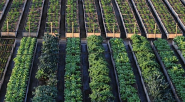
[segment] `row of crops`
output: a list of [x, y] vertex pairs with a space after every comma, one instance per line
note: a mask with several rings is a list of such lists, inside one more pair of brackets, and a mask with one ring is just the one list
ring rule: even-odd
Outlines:
[[3, 12], [3, 11], [6, 7], [7, 0], [1, 0], [0, 3], [0, 20], [1, 20]]
[[127, 34], [140, 34], [141, 33], [139, 29], [139, 27], [137, 23], [136, 19], [132, 10], [130, 6], [129, 7], [129, 2], [126, 0], [125, 1], [121, 0], [117, 0], [117, 3], [120, 8], [120, 12], [121, 12], [123, 18], [122, 18], [124, 21], [125, 26]]
[[94, 0], [84, 0], [84, 10], [85, 14], [84, 12], [85, 17], [86, 31], [87, 29], [86, 33], [87, 32], [89, 36], [90, 34], [88, 33], [95, 33], [93, 34], [97, 33], [101, 33], [101, 32], [99, 24], [97, 11], [96, 6]]
[[60, 19], [60, 2], [61, 4], [60, 0], [49, 0], [48, 12], [47, 13], [46, 25], [45, 32], [54, 33], [59, 33], [59, 29]]
[[[183, 65], [180, 61], [180, 58], [176, 57], [174, 50], [169, 45], [167, 40], [162, 39], [158, 39], [150, 43], [145, 37], [138, 35], [134, 34], [131, 38], [131, 42], [129, 45], [124, 43], [124, 41], [120, 38], [111, 38], [108, 43], [111, 54], [112, 61], [114, 72], [110, 72], [109, 68], [110, 64], [105, 58], [105, 50], [103, 46], [103, 37], [94, 35], [88, 37], [87, 40], [88, 59], [89, 65], [88, 71], [90, 82], [89, 80], [89, 85], [91, 92], [89, 95], [90, 101], [114, 101], [116, 97], [113, 93], [115, 92], [112, 87], [111, 79], [110, 73], [115, 73], [115, 78], [118, 88], [119, 99], [122, 101], [133, 102], [137, 102], [142, 101], [141, 97], [143, 96], [138, 88], [138, 80], [133, 70], [138, 70], [141, 78], [143, 81], [141, 85], [145, 90], [142, 91], [146, 94], [147, 101], [160, 102], [166, 101], [175, 102], [176, 100], [185, 101], [184, 86], [184, 72]], [[9, 79], [6, 90], [5, 99], [3, 100], [10, 102], [17, 102], [27, 100], [28, 91], [32, 91], [32, 96], [31, 100], [34, 102], [39, 102], [44, 101], [51, 102], [56, 101], [57, 96], [58, 92], [57, 86], [58, 82], [57, 73], [59, 63], [60, 65], [59, 54], [59, 42], [58, 35], [45, 34], [44, 39], [42, 43], [41, 54], [36, 63], [38, 67], [35, 77], [38, 82], [34, 90], [30, 90], [30, 80], [33, 67], [33, 62], [35, 59], [36, 54], [35, 53], [38, 44], [36, 38], [27, 37], [23, 37], [20, 42], [20, 45], [17, 51], [16, 56], [13, 61], [14, 61], [14, 66]], [[83, 90], [83, 73], [81, 59], [82, 54], [81, 49], [81, 42], [80, 38], [67, 38], [66, 42], [65, 55], [64, 83], [64, 101], [68, 102], [75, 101], [83, 101], [84, 97]], [[0, 41], [3, 46], [1, 47], [10, 53], [10, 50], [12, 50], [12, 44], [14, 44], [14, 40], [10, 39], [2, 39]], [[181, 36], [179, 36], [174, 39], [175, 46], [176, 44], [180, 50], [184, 58], [184, 53], [183, 49], [185, 40], [185, 37]], [[7, 58], [12, 55], [8, 54], [2, 61], [6, 63]], [[129, 58], [129, 52], [135, 59], [132, 60]], [[127, 51], [129, 46], [132, 52]], [[135, 63], [137, 66], [134, 68], [132, 65]], [[5, 66], [1, 67], [2, 71]], [[161, 63], [164, 65], [163, 67]]]
[[170, 34], [177, 34], [182, 33], [178, 27], [176, 30], [176, 23], [173, 17], [169, 12], [167, 8], [163, 2], [164, 1], [158, 0], [151, 0], [154, 6], [154, 7], [156, 10], [158, 14], [161, 19], [161, 20], [166, 28], [167, 32]]
[[79, 33], [80, 32], [79, 29], [79, 23], [78, 19], [79, 21], [78, 16], [78, 0], [67, 0], [66, 3], [67, 1], [66, 6], [66, 32], [69, 33]]
[[[185, 29], [184, 25], [179, 24], [179, 22], [183, 22], [184, 24], [184, 19], [183, 15], [185, 7], [180, 0], [174, 0], [176, 1], [171, 0], [165, 1], [157, 0], [159, 1], [133, 0], [130, 1], [126, 0], [117, 0], [113, 1], [109, 0], [103, 1], [105, 0], [97, 1], [97, 2], [90, 0], [84, 0], [82, 5], [84, 10], [84, 15], [85, 27], [87, 34], [93, 35], [100, 35], [105, 28], [106, 37], [115, 37], [115, 36], [111, 35], [117, 33], [116, 37], [118, 37], [120, 37], [120, 24], [118, 25], [120, 21], [122, 26], [122, 23], [127, 36], [125, 36], [130, 38], [129, 34], [133, 35], [134, 33], [139, 34], [143, 32], [140, 32], [140, 28], [144, 28], [144, 34], [160, 34], [164, 31], [168, 38], [168, 34], [183, 34], [181, 29]], [[3, 25], [1, 29], [1, 35], [10, 36], [16, 36], [19, 30], [19, 25], [23, 18], [22, 19], [25, 9], [25, 5], [28, 5], [27, 0], [14, 0], [11, 5], [5, 20], [3, 21]], [[37, 37], [40, 30], [40, 26], [42, 19], [45, 4], [45, 0], [32, 0], [29, 6], [29, 11], [27, 17], [26, 15], [26, 20], [24, 25], [23, 36], [30, 34]], [[81, 18], [79, 18], [79, 2], [76, 0], [67, 0], [65, 4], [65, 12], [66, 14], [64, 23], [65, 27], [65, 33], [80, 33], [80, 26], [79, 22]], [[61, 1], [49, 0], [47, 7], [48, 7], [47, 11], [47, 15], [45, 27], [45, 32], [50, 33], [59, 33], [61, 14], [60, 16], [61, 5]], [[172, 10], [167, 8], [173, 8], [172, 11], [176, 12], [181, 21], [178, 21], [177, 22], [169, 11]], [[6, 7], [6, 3], [10, 1], [1, 1], [0, 6], [0, 11], [4, 11]], [[116, 20], [118, 19], [116, 14], [118, 11], [121, 20]], [[99, 28], [102, 23], [103, 28]], [[169, 5], [165, 5], [166, 1]], [[66, 37], [72, 37], [67, 35], [66, 35]], [[98, 15], [99, 12], [102, 15]], [[136, 18], [140, 18], [137, 21]], [[161, 22], [158, 25], [157, 22]], [[158, 29], [160, 25], [161, 29]], [[97, 8], [100, 6], [100, 9]], [[103, 21], [99, 20], [102, 19]], [[78, 37], [78, 36], [72, 35]]]
[[40, 22], [42, 14], [42, 9], [44, 2], [41, 0], [33, 0], [31, 4], [31, 6], [29, 10], [29, 12], [26, 23], [25, 28], [25, 32], [38, 32], [40, 24]]
[[11, 5], [11, 7], [6, 17], [6, 20], [5, 20], [2, 28], [1, 29], [2, 32], [17, 32], [18, 28], [17, 29], [17, 25], [19, 25], [21, 14], [22, 16], [22, 11], [24, 10], [24, 6], [27, 1], [25, 0], [14, 0]]
[[160, 32], [159, 27], [157, 27], [155, 28], [156, 21], [155, 20], [153, 16], [151, 11], [150, 11], [148, 6], [145, 0], [134, 0], [135, 4], [137, 9], [144, 24], [146, 31], [148, 34], [152, 34], [157, 33], [155, 34], [160, 34]]
[[183, 23], [184, 25], [185, 23], [185, 16], [184, 18], [185, 14], [185, 8], [183, 4], [178, 0], [168, 0], [168, 1], [172, 7], [178, 15], [179, 17]]

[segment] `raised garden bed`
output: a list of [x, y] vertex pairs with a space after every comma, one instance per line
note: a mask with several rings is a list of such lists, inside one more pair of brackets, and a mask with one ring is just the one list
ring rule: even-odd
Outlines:
[[60, 22], [60, 15], [61, 17], [60, 13], [61, 5], [61, 1], [59, 0], [49, 0], [47, 16], [46, 21], [45, 30], [45, 34], [49, 34], [47, 33], [52, 34], [59, 34]]
[[116, 77], [118, 87], [119, 97], [121, 101], [138, 102], [136, 101], [140, 102], [139, 96], [137, 88], [136, 80], [134, 74], [132, 70], [131, 64], [128, 57], [125, 46], [124, 47], [123, 40], [119, 38], [111, 38], [108, 44], [110, 48], [110, 52], [112, 52], [113, 53], [111, 57], [112, 63], [113, 61], [114, 70]]
[[177, 94], [179, 97], [176, 99], [181, 100], [177, 102], [181, 102], [185, 100], [185, 92], [184, 94], [185, 89], [184, 86], [185, 88], [184, 81], [184, 76], [185, 72], [180, 63], [178, 59], [175, 55], [173, 51], [171, 50], [170, 46], [169, 46], [167, 41], [163, 39], [159, 39], [155, 41], [154, 40], [154, 45], [156, 48], [161, 59], [164, 64], [169, 75], [175, 88], [175, 90]]
[[137, 59], [136, 59], [140, 68], [140, 73], [142, 76], [143, 77], [146, 88], [147, 89], [146, 91], [147, 93], [148, 91], [149, 99], [147, 100], [156, 102], [161, 101], [169, 101], [174, 100], [174, 98], [172, 94], [171, 89], [170, 90], [169, 84], [164, 75], [160, 67], [160, 66], [157, 62], [155, 55], [154, 55], [149, 42], [146, 38], [138, 35], [134, 35], [131, 37], [133, 49], [134, 53], [132, 54], [135, 55]]
[[161, 38], [162, 36], [161, 32], [158, 25], [157, 26], [157, 22], [156, 22], [154, 17], [153, 17], [152, 13], [147, 5], [146, 1], [144, 0], [131, 0], [132, 4], [133, 2], [133, 6], [136, 10], [136, 12], [139, 16], [139, 18], [142, 22], [142, 25], [144, 29], [146, 34], [147, 34], [147, 38]]
[[11, 7], [9, 11], [5, 20], [1, 29], [1, 36], [12, 36], [16, 37], [18, 30], [19, 25], [22, 18], [23, 13], [25, 8], [25, 6], [27, 2], [27, 0], [13, 0], [11, 6]]
[[9, 0], [1, 0], [0, 3], [0, 22], [2, 20], [2, 16], [3, 16], [6, 8], [9, 2]]
[[0, 62], [0, 90], [4, 81], [5, 75], [10, 61], [12, 56], [15, 45], [15, 39], [0, 39], [0, 52], [1, 50], [0, 57], [1, 55]]
[[103, 40], [102, 37], [93, 35], [87, 38], [87, 42], [89, 58], [88, 57], [89, 63], [89, 73], [90, 81], [89, 85], [91, 89], [91, 93], [92, 92], [89, 96], [91, 99], [91, 101], [101, 101], [101, 102], [109, 100], [112, 101], [114, 100], [113, 95], [111, 88], [110, 82], [111, 80], [109, 76], [109, 72], [108, 65], [103, 55], [104, 50], [102, 44]]
[[36, 46], [35, 48], [36, 43], [36, 39], [34, 38], [29, 38], [31, 37], [25, 38], [26, 37], [22, 38], [20, 46], [18, 51], [17, 54], [16, 58], [14, 60], [15, 64], [13, 69], [11, 75], [10, 79], [7, 85], [7, 91], [5, 97], [5, 101], [11, 102], [20, 101], [26, 101], [27, 97], [27, 93], [29, 88], [31, 72], [32, 70], [33, 60], [35, 53]]
[[78, 0], [67, 0], [66, 7], [66, 11], [65, 18], [66, 22], [65, 23], [66, 33], [66, 37], [80, 37], [80, 32], [79, 19], [78, 12], [79, 14], [78, 7]]
[[139, 26], [137, 22], [134, 14], [132, 10], [130, 5], [129, 4], [128, 0], [115, 0], [118, 7], [118, 9], [120, 13], [122, 21], [124, 25], [125, 30], [126, 28], [127, 38], [129, 38], [134, 34], [135, 34], [141, 35], [141, 30], [140, 32]]
[[64, 101], [68, 102], [71, 101], [83, 101], [83, 96], [82, 89], [83, 91], [82, 85], [83, 81], [82, 80], [82, 69], [80, 57], [81, 55], [81, 49], [80, 38], [67, 38], [66, 55], [65, 62], [66, 60], [65, 70], [64, 81], [65, 79], [64, 83], [65, 85], [64, 92]]
[[58, 57], [59, 51], [59, 45], [58, 36], [51, 35], [49, 34], [45, 34], [44, 37], [44, 39], [42, 47], [41, 56], [39, 57], [38, 70], [37, 70], [35, 78], [39, 80], [38, 81], [36, 88], [35, 86], [35, 90], [32, 90], [33, 92], [34, 97], [32, 99], [33, 102], [54, 102], [56, 100], [57, 96], [57, 82], [58, 82], [57, 78], [57, 74], [59, 59], [59, 55]]
[[178, 36], [174, 38], [172, 42], [172, 46], [176, 49], [174, 50], [177, 50], [177, 52], [181, 58], [184, 64], [185, 64], [185, 37], [183, 36]]
[[37, 37], [39, 32], [41, 21], [42, 17], [43, 9], [45, 2], [45, 0], [33, 0], [31, 3], [31, 5], [29, 9], [29, 13], [25, 24], [24, 27], [23, 37], [24, 36], [32, 36]]
[[87, 37], [93, 35], [101, 36], [99, 35], [101, 35], [101, 31], [98, 18], [97, 9], [95, 3], [95, 1], [93, 0], [84, 0], [83, 2], [84, 6], [83, 4], [84, 11], [85, 13], [84, 14], [86, 31]]
[[185, 7], [182, 3], [182, 2], [179, 1], [181, 0], [164, 0], [164, 3], [166, 3], [168, 7], [171, 11], [174, 16], [175, 14], [176, 19], [177, 17], [178, 22], [180, 25], [184, 30], [185, 32], [185, 26], [184, 28], [185, 22], [185, 16], [184, 18], [185, 14]]
[[161, 20], [161, 22], [165, 27], [167, 31], [167, 38], [173, 38], [177, 36], [183, 35], [182, 31], [180, 29], [172, 16], [163, 2], [164, 1], [158, 0], [151, 0], [150, 2], [149, 0], [150, 6], [151, 4], [154, 10], [155, 8], [157, 15], [155, 16], [158, 16]]
[[99, 4], [101, 9], [103, 21], [104, 26], [106, 35], [106, 37], [120, 37], [120, 31], [118, 23], [116, 17], [114, 10], [114, 8], [112, 4], [111, 0], [99, 0]]

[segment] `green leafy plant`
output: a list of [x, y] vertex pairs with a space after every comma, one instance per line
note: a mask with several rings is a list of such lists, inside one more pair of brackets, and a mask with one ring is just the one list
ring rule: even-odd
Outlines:
[[[134, 0], [135, 2], [136, 7], [141, 17], [145, 27], [148, 34], [154, 34], [155, 32], [155, 23], [157, 23], [152, 15], [152, 12], [150, 12], [150, 9], [149, 9], [145, 0]], [[158, 25], [156, 28], [156, 34], [160, 34], [160, 31]]]
[[182, 54], [185, 59], [185, 37], [183, 36], [178, 36], [174, 38], [174, 40]]
[[47, 34], [45, 34], [44, 39], [44, 40], [42, 48], [42, 53], [40, 57], [39, 56], [39, 61], [38, 70], [36, 74], [36, 77], [37, 79], [47, 81], [49, 79], [49, 75], [52, 73], [55, 73], [57, 71], [58, 57], [59, 50], [58, 45], [58, 38], [54, 36]]
[[[176, 23], [172, 16], [168, 10], [166, 6], [163, 2], [164, 1], [158, 0], [151, 0], [154, 5], [155, 8], [157, 12], [161, 19], [161, 20], [166, 28], [169, 34], [176, 34]], [[177, 31], [178, 35], [180, 32], [182, 34], [181, 30], [178, 28]], [[178, 1], [179, 3], [181, 2], [179, 1]]]
[[133, 50], [137, 58], [138, 63], [141, 69], [142, 75], [147, 89], [150, 97], [151, 100], [152, 98], [152, 101], [157, 102], [170, 101], [174, 101], [174, 97], [172, 95], [171, 88], [170, 90], [169, 84], [165, 78], [163, 72], [162, 74], [161, 69], [158, 63], [157, 63], [155, 55], [154, 55], [149, 42], [145, 37], [134, 34], [131, 38], [132, 42]]
[[66, 54], [67, 52], [66, 57], [65, 74], [64, 79], [65, 77], [65, 87], [64, 94], [65, 102], [71, 102], [76, 101], [74, 102], [79, 102], [83, 101], [82, 90], [81, 91], [82, 87], [82, 81], [81, 77], [82, 73], [81, 74], [80, 57], [80, 45], [81, 47], [80, 42], [80, 38], [68, 38], [67, 41]]
[[172, 81], [176, 89], [177, 94], [179, 95], [183, 102], [185, 99], [185, 87], [184, 89], [185, 85], [184, 83], [185, 79], [184, 77], [185, 73], [184, 70], [180, 64], [179, 65], [178, 60], [174, 53], [171, 49], [170, 46], [169, 46], [167, 41], [163, 39], [159, 39], [155, 41], [154, 42], [154, 43], [163, 62]]
[[7, 85], [7, 91], [5, 97], [5, 101], [10, 102], [20, 102], [24, 101], [25, 96], [27, 87], [27, 85], [29, 77], [29, 73], [33, 57], [35, 47], [36, 43], [36, 38], [27, 37], [23, 37], [21, 40], [20, 46], [18, 50], [16, 58], [14, 58], [14, 67], [12, 71], [10, 79]]
[[37, 87], [35, 88], [35, 92], [33, 92], [34, 97], [33, 97], [32, 101], [35, 102], [54, 102], [57, 96], [57, 86], [56, 88], [57, 82], [57, 75], [56, 77], [58, 66], [59, 52], [59, 48], [58, 35], [54, 36], [55, 35], [45, 34], [44, 37], [44, 39], [42, 47], [42, 52], [40, 58], [39, 56], [39, 61], [38, 70], [35, 77], [42, 83], [43, 83], [41, 86], [41, 84]]
[[113, 52], [113, 58], [115, 63], [116, 71], [117, 69], [117, 74], [119, 82], [120, 94], [122, 101], [135, 102], [140, 102], [140, 101], [137, 89], [132, 85], [135, 84], [136, 86], [136, 82], [133, 71], [132, 72], [131, 62], [130, 64], [129, 60], [125, 47], [123, 43], [123, 40], [120, 38], [111, 38], [110, 40], [111, 48]]
[[103, 39], [102, 37], [93, 35], [87, 38], [87, 43], [89, 56], [88, 61], [89, 59], [89, 72], [90, 82], [89, 84], [92, 92], [89, 97], [90, 97], [92, 102], [104, 102], [113, 100], [113, 95], [111, 91], [110, 81], [109, 74], [109, 68], [108, 70], [107, 65], [108, 65], [103, 55], [104, 50], [102, 45]]
[[36, 87], [35, 91], [36, 90], [33, 94], [35, 95], [32, 101], [35, 102], [55, 102], [56, 100], [55, 99], [57, 96], [57, 88], [54, 86], [50, 86], [45, 85], [41, 86]]

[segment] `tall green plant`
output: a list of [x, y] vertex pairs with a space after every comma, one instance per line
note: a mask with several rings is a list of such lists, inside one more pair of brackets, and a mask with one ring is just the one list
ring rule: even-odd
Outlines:
[[34, 102], [54, 102], [57, 96], [57, 86], [56, 88], [57, 82], [57, 78], [56, 74], [58, 67], [59, 52], [59, 48], [58, 35], [57, 36], [46, 34], [44, 35], [44, 39], [42, 47], [42, 52], [40, 58], [39, 56], [39, 61], [38, 70], [35, 77], [39, 80], [42, 84], [41, 84], [37, 87], [36, 87], [34, 92], [33, 93], [34, 96], [32, 100]]

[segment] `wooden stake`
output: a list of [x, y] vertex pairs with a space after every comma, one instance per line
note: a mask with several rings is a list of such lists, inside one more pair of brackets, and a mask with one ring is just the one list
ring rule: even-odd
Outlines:
[[136, 31], [136, 23], [135, 21], [134, 28], [134, 35]]
[[96, 24], [93, 24], [93, 33], [95, 36], [95, 32], [94, 29], [95, 31], [94, 25]]
[[154, 38], [156, 38], [156, 34], [157, 24], [155, 22], [155, 27], [154, 34]]
[[72, 22], [72, 37], [74, 37], [74, 30], [73, 32], [74, 28], [74, 22]]
[[52, 25], [52, 21], [51, 24], [51, 33], [53, 36]]
[[30, 36], [30, 20], [29, 22], [29, 38]]
[[176, 37], [177, 35], [177, 28], [178, 26], [176, 22], [176, 24]]
[[115, 24], [113, 24], [113, 38], [115, 38], [115, 30], [114, 32], [115, 28], [114, 30]]
[[8, 25], [9, 27], [8, 19], [7, 22], [7, 32], [9, 37], [9, 30]]

